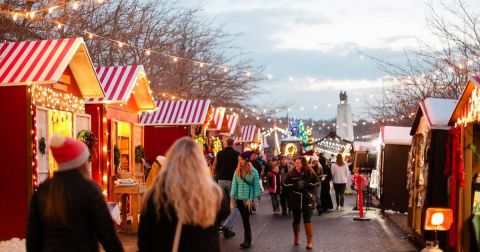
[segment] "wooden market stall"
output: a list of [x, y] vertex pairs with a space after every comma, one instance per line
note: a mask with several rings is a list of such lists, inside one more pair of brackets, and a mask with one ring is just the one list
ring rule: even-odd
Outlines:
[[256, 125], [243, 125], [245, 126], [241, 126], [241, 136], [235, 138], [235, 149], [240, 152], [244, 151], [248, 149], [252, 150], [254, 149], [258, 149], [259, 137], [260, 130], [258, 129], [257, 129]]
[[225, 143], [222, 133], [228, 133], [230, 129], [229, 128], [228, 122], [226, 114], [226, 108], [220, 107], [215, 107], [211, 106], [211, 113], [213, 117], [207, 126], [206, 132], [207, 137], [207, 141], [209, 149], [208, 151], [216, 155], [216, 153], [222, 149], [222, 147]]
[[[86, 110], [92, 119], [92, 134], [98, 138], [100, 148], [97, 149], [95, 157], [92, 161], [92, 178], [103, 187], [103, 192], [110, 201], [119, 202], [125, 200], [122, 205], [122, 223], [121, 230], [136, 232], [138, 224], [138, 219], [136, 213], [140, 210], [141, 197], [145, 192], [145, 188], [142, 184], [144, 180], [143, 167], [140, 157], [136, 157], [137, 152], [142, 152], [143, 146], [143, 126], [139, 124], [139, 113], [154, 110], [155, 106], [148, 81], [143, 66], [139, 65], [126, 66], [97, 67], [96, 70], [106, 97], [86, 100]], [[130, 185], [116, 186], [114, 182], [118, 179], [132, 178]], [[127, 228], [127, 208], [132, 216], [132, 229]], [[131, 204], [126, 203], [127, 198]]]
[[[447, 189], [448, 179], [444, 172], [446, 157], [446, 150], [445, 146], [447, 141], [449, 127], [448, 124], [450, 117], [457, 103], [456, 100], [428, 98], [420, 102], [410, 133], [412, 137], [412, 143], [409, 154], [407, 172], [407, 187], [409, 191], [408, 210], [408, 225], [411, 229], [414, 237], [419, 242], [424, 243], [428, 240], [434, 240], [434, 236], [433, 232], [424, 230], [425, 218], [425, 214], [428, 207], [448, 207], [448, 196]], [[439, 238], [442, 250], [446, 248], [446, 238], [445, 234], [441, 233]]]
[[143, 113], [140, 118], [140, 122], [144, 127], [145, 156], [147, 161], [153, 162], [157, 155], [165, 155], [172, 144], [178, 139], [185, 136], [193, 137], [199, 133], [203, 134], [206, 125], [210, 120], [209, 116], [210, 100], [160, 100], [155, 102], [157, 107], [156, 112]]
[[377, 193], [380, 199], [381, 210], [390, 210], [402, 212], [407, 212], [408, 208], [408, 192], [406, 189], [408, 156], [411, 142], [410, 127], [381, 126], [380, 131], [377, 160], [377, 172], [372, 172], [372, 176], [378, 176], [378, 178], [371, 178], [379, 182]]
[[0, 230], [0, 241], [14, 237], [25, 237], [28, 203], [31, 194], [39, 184], [50, 176], [57, 170], [57, 166], [50, 153], [48, 146], [48, 139], [54, 132], [69, 137], [74, 137], [82, 130], [90, 130], [90, 116], [85, 114], [84, 99], [89, 98], [102, 98], [104, 94], [94, 68], [85, 44], [82, 38], [70, 38], [64, 39], [0, 43], [0, 113], [4, 119], [0, 126], [0, 135], [4, 142], [0, 147], [0, 175], [3, 179], [0, 188], [2, 195], [0, 199], [0, 214], [3, 218]]
[[480, 247], [480, 181], [479, 177], [480, 171], [480, 157], [478, 147], [480, 143], [480, 76], [475, 76], [470, 79], [454, 110], [448, 125], [455, 126], [449, 132], [449, 136], [447, 148], [447, 160], [445, 168], [445, 172], [449, 177], [450, 185], [449, 190], [450, 194], [449, 201], [449, 206], [453, 212], [454, 221], [452, 226], [449, 231], [448, 238], [449, 247], [457, 251], [479, 251]]

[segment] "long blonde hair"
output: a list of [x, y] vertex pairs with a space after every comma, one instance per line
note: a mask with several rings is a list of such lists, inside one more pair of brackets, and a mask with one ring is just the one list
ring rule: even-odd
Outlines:
[[248, 174], [251, 178], [252, 176], [252, 168], [253, 170], [251, 163], [247, 160], [242, 157], [243, 156], [238, 156], [242, 159], [245, 160], [246, 164], [247, 165], [243, 166], [242, 167], [241, 162], [238, 162], [236, 170], [236, 175], [242, 179], [242, 180], [245, 179], [246, 174]]
[[167, 217], [171, 219], [168, 208], [173, 207], [177, 216], [184, 224], [197, 225], [205, 228], [211, 226], [215, 223], [217, 213], [220, 207], [223, 196], [223, 192], [214, 182], [211, 177], [210, 171], [203, 156], [203, 152], [198, 144], [188, 137], [183, 137], [176, 141], [167, 153], [167, 163], [165, 168], [161, 170], [153, 186], [148, 198], [153, 196], [153, 202], [159, 218], [162, 213], [166, 213]]

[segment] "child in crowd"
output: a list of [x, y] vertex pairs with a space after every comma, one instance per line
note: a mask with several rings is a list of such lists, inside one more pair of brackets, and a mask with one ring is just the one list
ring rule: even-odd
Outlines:
[[268, 174], [268, 190], [271, 197], [272, 203], [273, 212], [275, 215], [280, 214], [280, 203], [281, 181], [281, 175], [279, 171], [279, 166], [278, 161], [273, 161], [272, 164], [272, 169]]

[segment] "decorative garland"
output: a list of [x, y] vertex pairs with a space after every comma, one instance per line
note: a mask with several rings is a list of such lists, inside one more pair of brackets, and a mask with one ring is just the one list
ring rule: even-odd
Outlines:
[[120, 165], [120, 160], [121, 156], [119, 147], [116, 145], [114, 145], [114, 159], [115, 173], [117, 173], [119, 165]]
[[477, 148], [478, 147], [474, 144], [472, 143], [467, 146], [472, 150], [472, 151], [478, 163], [480, 163], [480, 153], [478, 153]]
[[95, 136], [93, 132], [87, 130], [83, 130], [79, 132], [77, 136], [77, 139], [83, 142], [87, 145], [88, 148], [90, 153], [89, 160], [90, 161], [94, 158], [98, 157], [97, 156], [96, 148], [98, 144], [98, 140]]
[[212, 140], [213, 150], [215, 154], [216, 155], [221, 149], [222, 151], [222, 143], [220, 139], [216, 137], [212, 137]]
[[135, 148], [135, 162], [138, 163], [142, 163], [145, 156], [144, 149], [145, 148], [141, 145], [137, 145]]
[[43, 155], [47, 154], [46, 153], [46, 141], [45, 137], [42, 137], [39, 141], [39, 152]]

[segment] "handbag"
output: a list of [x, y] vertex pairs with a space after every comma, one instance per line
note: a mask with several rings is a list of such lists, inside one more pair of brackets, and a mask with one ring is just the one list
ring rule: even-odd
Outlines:
[[178, 250], [180, 238], [182, 230], [183, 224], [181, 220], [179, 218], [177, 222], [175, 234], [172, 247], [172, 252], [177, 252]]
[[310, 208], [313, 210], [317, 208], [317, 202], [316, 197], [313, 193], [309, 192], [307, 192], [307, 194], [310, 199], [311, 203]]

